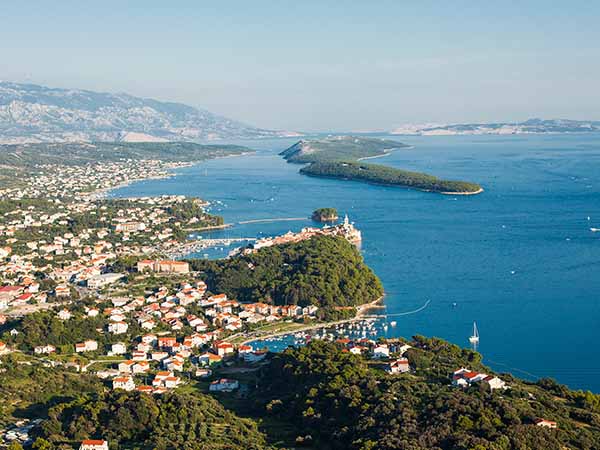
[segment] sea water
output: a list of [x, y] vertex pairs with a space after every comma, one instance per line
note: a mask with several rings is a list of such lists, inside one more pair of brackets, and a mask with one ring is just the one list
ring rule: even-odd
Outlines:
[[[341, 180], [312, 178], [298, 174], [299, 165], [286, 163], [277, 153], [295, 142], [291, 139], [237, 142], [258, 150], [255, 154], [214, 160], [179, 170], [174, 178], [139, 182], [114, 192], [118, 196], [181, 194], [201, 197], [212, 202], [212, 212], [224, 216], [226, 222], [235, 225], [229, 229], [202, 234], [207, 237], [256, 237], [276, 235], [315, 225], [308, 217], [316, 207], [334, 207], [348, 216], [363, 233], [363, 257], [381, 279], [386, 292], [386, 311], [397, 324], [380, 333], [385, 336], [434, 335], [466, 347], [475, 320], [481, 336], [479, 348], [485, 363], [498, 371], [507, 371], [524, 378], [552, 377], [572, 387], [600, 392], [600, 262], [600, 233], [591, 232], [590, 227], [600, 227], [600, 134], [569, 135], [409, 137], [388, 137], [414, 146], [368, 162], [425, 172], [445, 178], [479, 182], [486, 192], [475, 196], [450, 196]], [[230, 248], [202, 251], [197, 257], [225, 257]], [[236, 223], [253, 219], [303, 218], [307, 219], [243, 224]], [[427, 307], [414, 314], [393, 316], [422, 307], [429, 300]]]

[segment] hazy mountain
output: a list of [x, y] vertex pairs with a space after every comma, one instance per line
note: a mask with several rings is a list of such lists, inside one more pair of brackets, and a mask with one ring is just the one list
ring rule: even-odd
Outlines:
[[0, 82], [0, 143], [96, 141], [161, 141], [184, 140], [190, 141], [241, 138], [257, 138], [287, 135], [291, 133], [260, 129], [216, 115], [204, 110], [178, 103], [164, 102], [121, 94], [102, 93], [84, 90], [72, 90], [51, 88], [30, 84]]
[[452, 124], [434, 125], [430, 124], [424, 125], [407, 125], [399, 127], [391, 131], [392, 134], [407, 135], [464, 135], [487, 134], [517, 134], [540, 133], [569, 133], [592, 132], [600, 132], [600, 121], [584, 121], [560, 119], [554, 119], [546, 120], [537, 118], [521, 122], [477, 123]]

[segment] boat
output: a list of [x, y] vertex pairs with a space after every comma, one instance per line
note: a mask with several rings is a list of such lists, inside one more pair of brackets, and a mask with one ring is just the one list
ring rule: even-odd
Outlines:
[[391, 321], [390, 324], [393, 328], [394, 327], [397, 325], [397, 322], [395, 321]]
[[592, 228], [594, 227], [590, 228], [590, 231], [593, 232], [600, 232], [600, 228]]
[[476, 323], [475, 321], [473, 324], [473, 335], [469, 337], [469, 341], [471, 344], [475, 344], [479, 343], [479, 335]]

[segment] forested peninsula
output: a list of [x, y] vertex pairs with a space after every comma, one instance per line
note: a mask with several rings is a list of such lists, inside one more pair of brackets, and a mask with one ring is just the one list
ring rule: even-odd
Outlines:
[[471, 195], [483, 192], [483, 188], [475, 183], [464, 181], [445, 180], [425, 173], [413, 172], [382, 165], [363, 163], [361, 160], [384, 156], [397, 149], [410, 147], [405, 144], [390, 140], [349, 136], [338, 136], [321, 139], [302, 140], [280, 153], [288, 162], [308, 164], [299, 171], [303, 174], [313, 176], [363, 181], [376, 184], [404, 187], [445, 194]]

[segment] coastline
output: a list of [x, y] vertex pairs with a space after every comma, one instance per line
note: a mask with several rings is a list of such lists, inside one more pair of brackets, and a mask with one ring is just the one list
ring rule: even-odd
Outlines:
[[384, 150], [384, 153], [383, 153], [379, 155], [369, 156], [356, 159], [356, 161], [360, 161], [379, 158], [390, 155], [391, 154], [395, 151], [400, 150], [406, 150], [413, 149], [416, 147], [411, 145], [408, 145], [404, 147], [392, 148], [388, 150]]
[[[484, 189], [480, 187], [481, 188], [476, 191], [472, 191], [456, 192], [436, 192], [443, 195], [459, 195], [463, 196], [476, 195], [484, 192]], [[431, 191], [434, 192], [436, 191]]]
[[[375, 301], [356, 306], [357, 312], [353, 318], [336, 321], [322, 322], [299, 327], [294, 329], [269, 333], [263, 336], [254, 336], [239, 343], [241, 346], [259, 340], [263, 340], [295, 333], [319, 329], [359, 321], [364, 319], [368, 310], [379, 308], [385, 308], [385, 306], [379, 304], [383, 301], [385, 294], [375, 300]], [[231, 340], [231, 336], [227, 339]]]
[[[92, 200], [104, 198], [113, 191], [130, 185], [137, 182], [150, 180], [169, 179], [178, 175], [172, 171], [177, 169], [195, 166], [204, 162], [220, 159], [245, 156], [254, 154], [258, 151], [252, 150], [254, 151], [243, 152], [238, 154], [234, 154], [210, 157], [202, 160], [194, 161], [170, 162], [161, 161], [166, 165], [164, 175], [143, 177], [125, 181], [114, 186], [105, 188], [101, 188], [91, 192], [86, 197]], [[172, 167], [168, 167], [168, 165], [172, 165]]]

